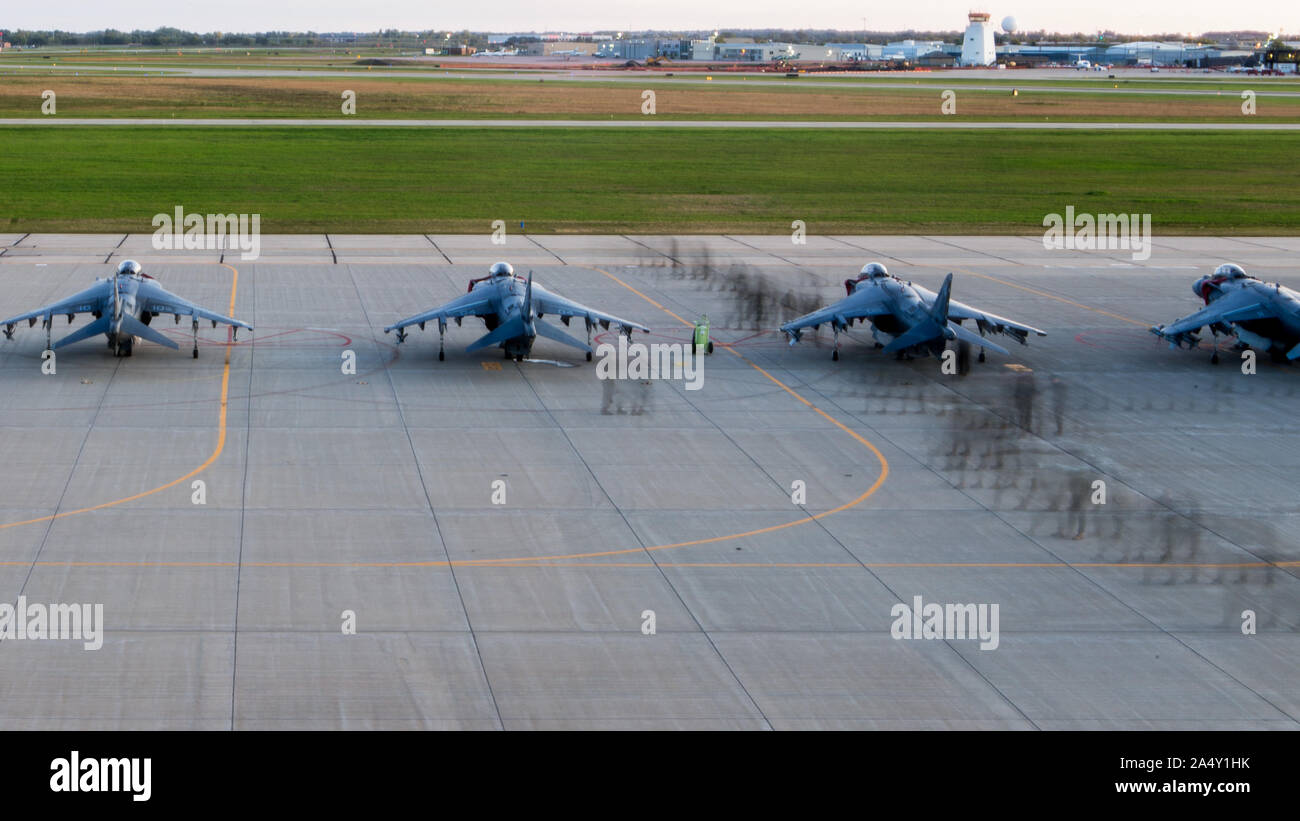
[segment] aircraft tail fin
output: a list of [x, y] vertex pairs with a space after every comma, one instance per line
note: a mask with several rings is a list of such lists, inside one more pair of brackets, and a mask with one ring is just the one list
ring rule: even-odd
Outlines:
[[592, 352], [592, 348], [587, 344], [576, 338], [549, 324], [539, 319], [535, 324], [535, 328], [538, 335], [546, 337], [553, 340], [588, 352]]
[[947, 326], [950, 301], [950, 294], [953, 275], [949, 273], [946, 277], [931, 307], [930, 313], [936, 324], [941, 328]]
[[132, 316], [128, 314], [121, 317], [120, 326], [121, 331], [173, 349], [180, 348], [176, 342]]
[[884, 352], [890, 353], [911, 348], [937, 338], [944, 338], [942, 327], [932, 320], [926, 319], [918, 323], [904, 333], [893, 340], [884, 347]]
[[108, 332], [111, 325], [111, 318], [106, 316], [95, 320], [52, 344], [52, 348], [56, 349], [66, 345], [74, 343]]
[[470, 352], [506, 341], [515, 337], [525, 335], [526, 327], [522, 317], [517, 315], [481, 337], [466, 348], [466, 352]]

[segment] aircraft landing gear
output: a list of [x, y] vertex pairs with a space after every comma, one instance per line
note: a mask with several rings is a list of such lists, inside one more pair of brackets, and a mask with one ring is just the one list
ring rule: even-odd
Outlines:
[[524, 358], [522, 354], [519, 354], [514, 356], [515, 362], [520, 363], [522, 362]]
[[978, 362], [983, 363], [986, 361], [986, 355], [984, 349], [982, 348], [978, 355], [977, 360]]
[[197, 359], [198, 357], [198, 322], [196, 317], [192, 322], [193, 343], [192, 358]]
[[1219, 364], [1220, 360], [1219, 354], [1218, 354], [1217, 349], [1212, 355], [1210, 360], [1211, 364], [1215, 364], [1215, 365]]
[[834, 338], [834, 346], [832, 358], [833, 361], [839, 361], [839, 329], [832, 323]]
[[592, 361], [592, 352], [587, 350], [586, 355], [586, 361], [589, 361], [588, 362]]
[[444, 338], [445, 337], [446, 323], [445, 319], [439, 319], [439, 361], [445, 361]]
[[833, 361], [838, 361], [839, 359], [839, 353], [838, 349], [837, 349], [833, 351], [832, 358]]

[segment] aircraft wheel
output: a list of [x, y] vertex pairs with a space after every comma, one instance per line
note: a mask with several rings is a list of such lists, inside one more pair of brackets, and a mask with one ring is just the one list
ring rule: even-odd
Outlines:
[[986, 361], [986, 356], [985, 352], [981, 351], [978, 356], [978, 360], [977, 361], [982, 363]]
[[833, 351], [832, 360], [834, 361], [838, 361], [839, 359], [839, 352], [840, 351], [837, 350]]
[[592, 352], [588, 351], [587, 353], [586, 351], [586, 361], [590, 362], [591, 360], [592, 362]]
[[441, 351], [439, 353], [439, 361], [445, 361], [445, 352]]
[[192, 352], [192, 358], [197, 359], [198, 357], [198, 349], [194, 348]]
[[516, 355], [515, 360], [517, 363], [521, 363], [524, 359], [523, 355]]
[[712, 341], [709, 341], [706, 351], [707, 354], [712, 354], [714, 351], [714, 345]]
[[1216, 352], [1212, 354], [1211, 360], [1210, 360], [1212, 364], [1219, 364], [1220, 361], [1219, 354]]

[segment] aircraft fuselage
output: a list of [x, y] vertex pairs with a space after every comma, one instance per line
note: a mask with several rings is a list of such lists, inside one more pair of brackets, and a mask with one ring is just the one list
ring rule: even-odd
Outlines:
[[[869, 288], [880, 288], [884, 295], [884, 303], [890, 307], [890, 315], [877, 316], [871, 321], [873, 338], [883, 346], [922, 322], [931, 321], [930, 311], [915, 290], [908, 284], [890, 276], [863, 280], [855, 284], [854, 294]], [[925, 346], [930, 353], [943, 350], [946, 340], [937, 336], [931, 343]]]
[[487, 329], [491, 331], [503, 324], [517, 317], [522, 317], [525, 333], [502, 341], [499, 345], [507, 355], [515, 358], [529, 356], [537, 335], [533, 316], [524, 316], [527, 284], [525, 279], [512, 275], [495, 277], [476, 284], [473, 291], [478, 292], [483, 289], [491, 289], [493, 301], [498, 307], [495, 313], [482, 316]]
[[1248, 279], [1241, 282], [1229, 282], [1219, 285], [1217, 294], [1211, 296], [1208, 302], [1213, 302], [1232, 290], [1246, 290], [1262, 304], [1271, 306], [1274, 317], [1237, 321], [1232, 324], [1239, 341], [1265, 352], [1286, 354], [1300, 344], [1300, 293], [1277, 284]]

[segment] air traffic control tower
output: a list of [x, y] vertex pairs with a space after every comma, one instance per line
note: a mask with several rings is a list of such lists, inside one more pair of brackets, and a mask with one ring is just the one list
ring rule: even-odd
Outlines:
[[961, 66], [983, 66], [992, 65], [996, 59], [994, 32], [990, 22], [990, 14], [983, 12], [972, 12], [968, 14], [969, 24], [964, 35], [960, 62]]

